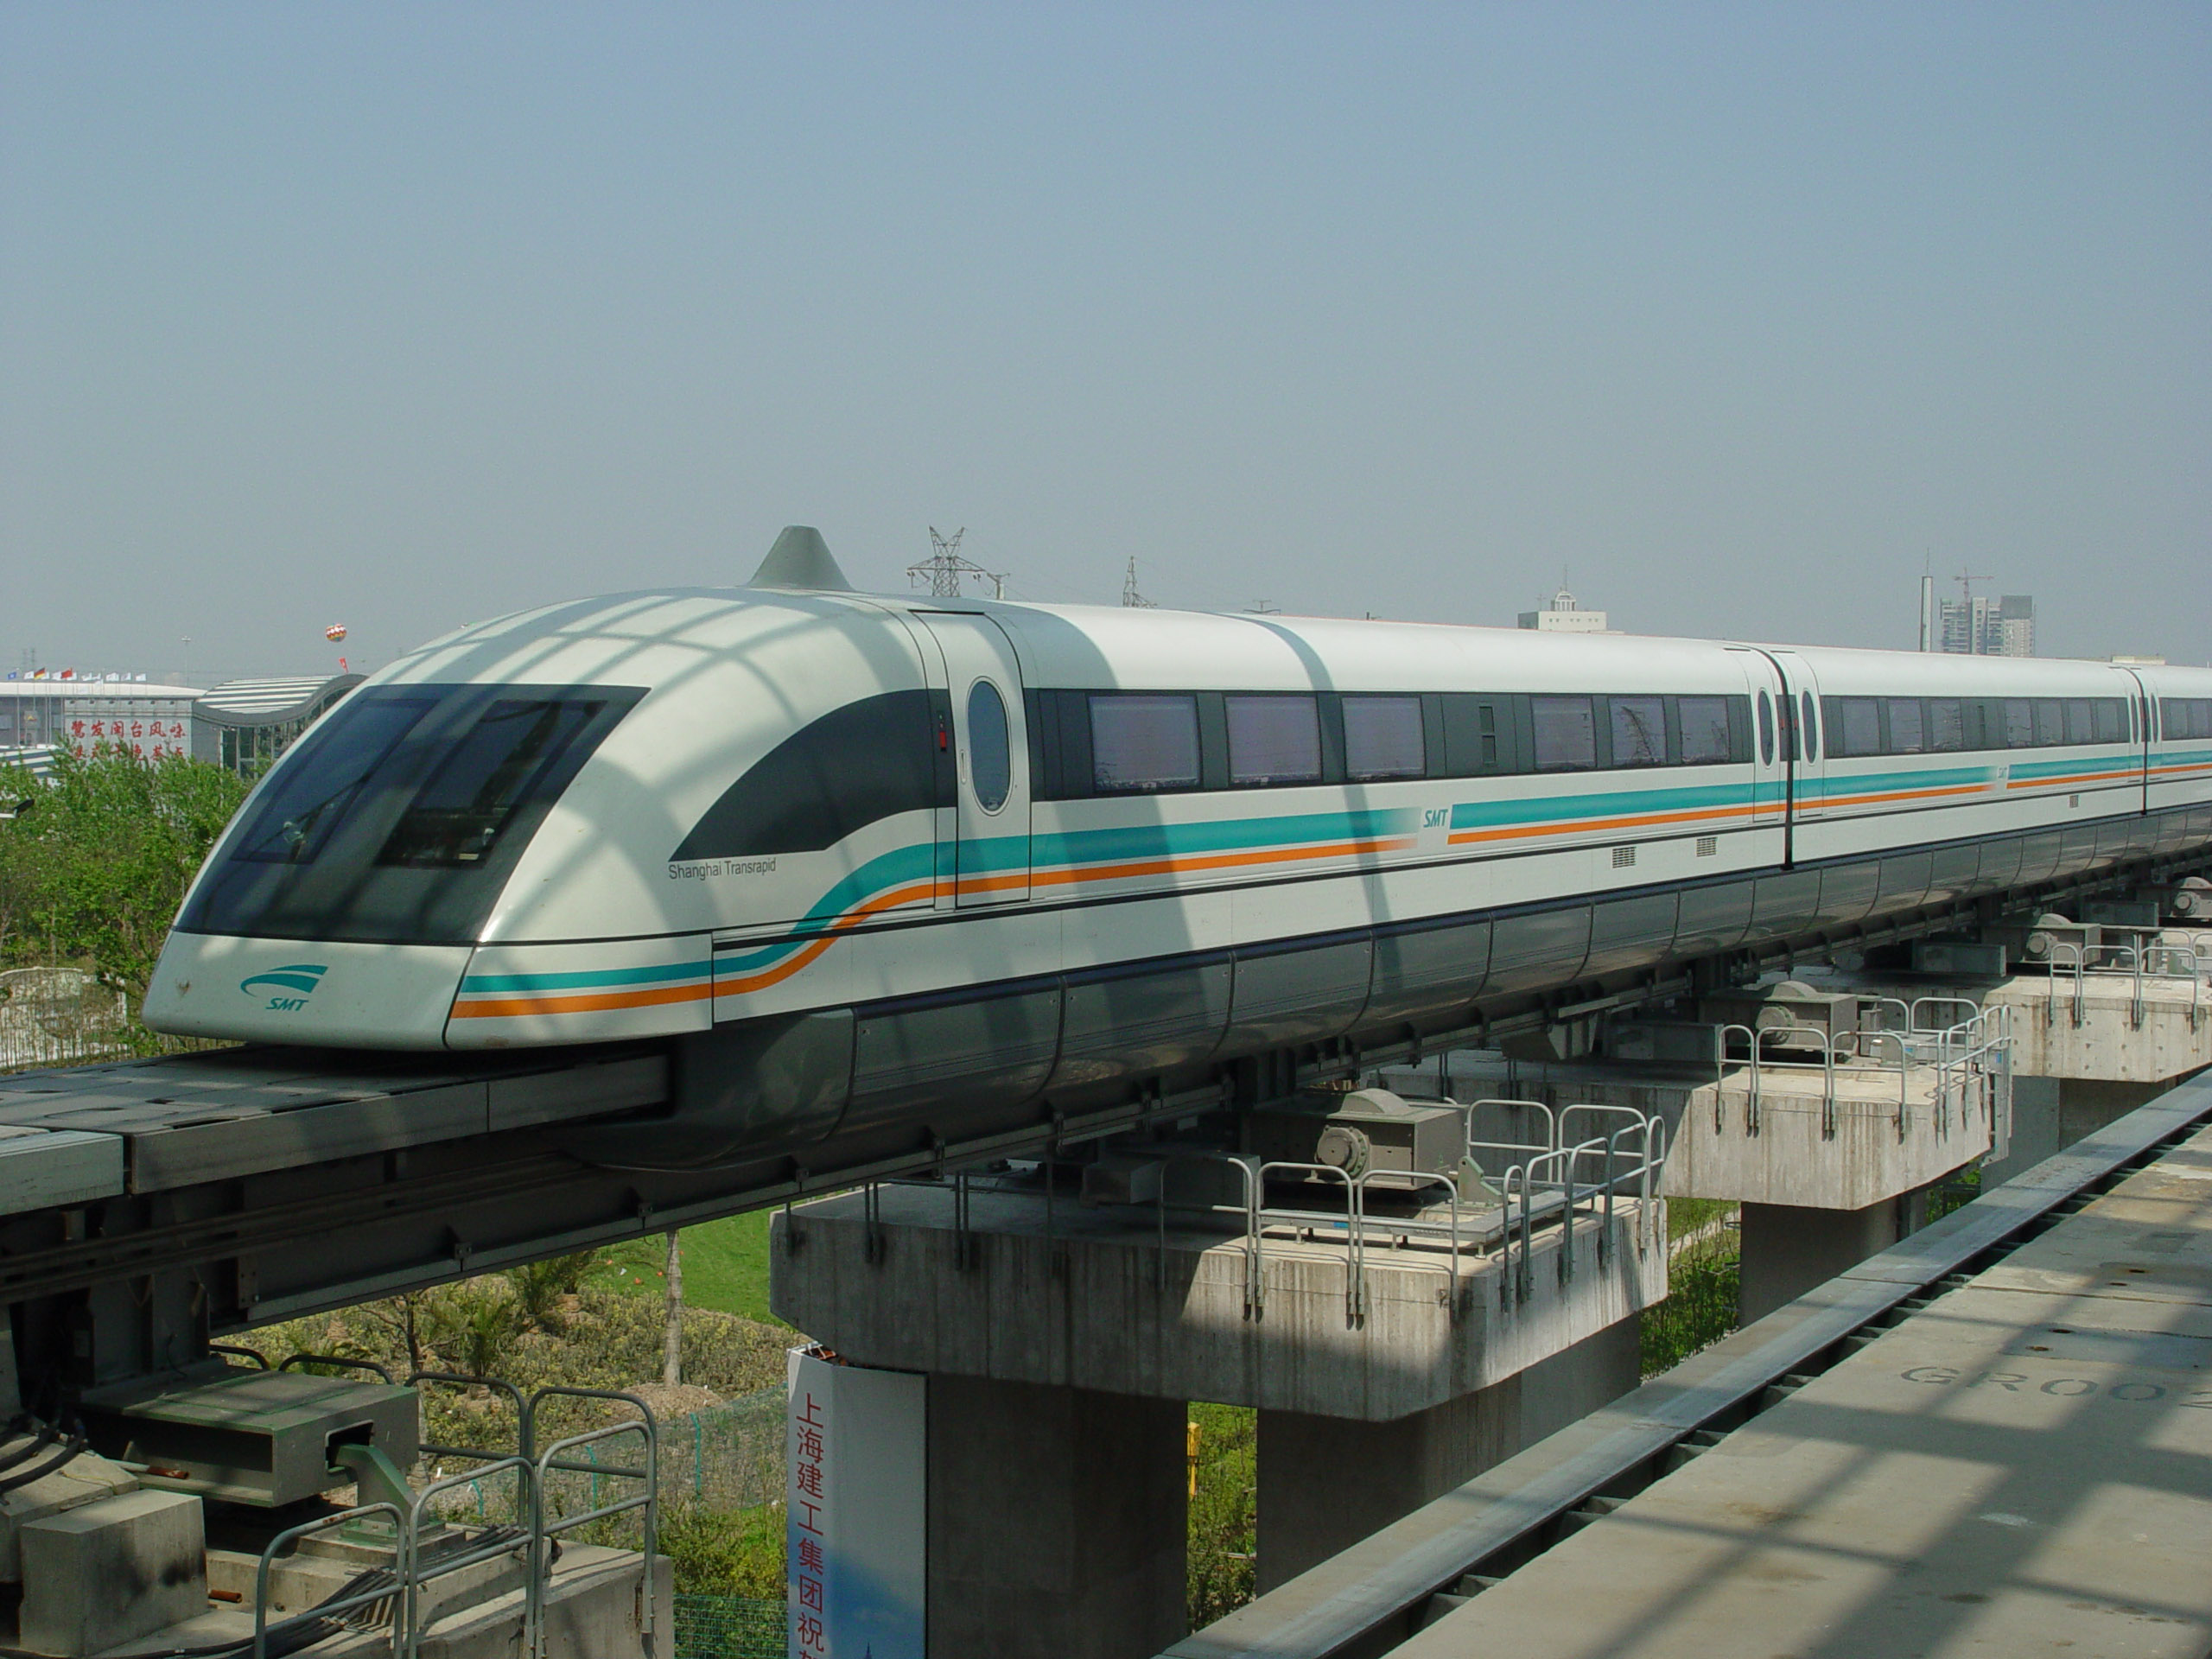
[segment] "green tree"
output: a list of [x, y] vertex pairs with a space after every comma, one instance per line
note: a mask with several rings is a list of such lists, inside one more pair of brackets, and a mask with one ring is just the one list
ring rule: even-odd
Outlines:
[[191, 880], [244, 798], [246, 785], [222, 767], [179, 756], [145, 761], [105, 746], [86, 758], [59, 754], [53, 782], [42, 785], [19, 768], [0, 769], [0, 807], [17, 810], [0, 822], [0, 964], [62, 963], [88, 968], [129, 994], [134, 1006], [142, 999], [158, 954]]

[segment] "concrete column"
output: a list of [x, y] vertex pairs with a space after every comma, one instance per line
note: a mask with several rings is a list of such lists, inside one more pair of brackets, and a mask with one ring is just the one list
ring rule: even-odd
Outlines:
[[2059, 1129], [2062, 1149], [2104, 1128], [2178, 1083], [2178, 1077], [2152, 1083], [2083, 1078], [2063, 1078], [2059, 1082]]
[[1269, 1591], [1521, 1450], [1636, 1388], [1640, 1381], [1637, 1320], [1625, 1319], [1490, 1387], [1399, 1419], [1377, 1422], [1262, 1408], [1258, 1416], [1257, 1589]]
[[2014, 1077], [2012, 1137], [2005, 1159], [1983, 1162], [1984, 1189], [2001, 1183], [2069, 1147], [2174, 1085], [2177, 1078], [2150, 1083], [2020, 1075]]
[[[1911, 1227], [1910, 1206], [1923, 1196], [1916, 1192], [1851, 1211], [1749, 1203], [1740, 1205], [1741, 1255], [1738, 1313], [1746, 1325], [1842, 1273], [1895, 1243]], [[1923, 1198], [1917, 1212], [1926, 1214]]]
[[1185, 1406], [1179, 1402], [1072, 1388], [936, 1374], [928, 1382], [928, 1650], [931, 1659], [1146, 1659], [1185, 1635], [1186, 1525]]

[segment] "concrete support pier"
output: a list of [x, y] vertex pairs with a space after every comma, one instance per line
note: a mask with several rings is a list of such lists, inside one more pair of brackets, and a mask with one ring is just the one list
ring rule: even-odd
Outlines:
[[1498, 1383], [1395, 1420], [1376, 1422], [1295, 1412], [1262, 1410], [1258, 1414], [1257, 1590], [1273, 1589], [1532, 1444], [1636, 1388], [1640, 1381], [1638, 1322], [1628, 1319]]
[[1185, 1420], [1183, 1402], [1071, 1388], [942, 1374], [930, 1378], [927, 1400], [929, 1491], [928, 1644], [931, 1656], [993, 1656], [995, 1659], [1121, 1659], [1164, 1649], [1185, 1631]]
[[[1581, 1187], [1570, 1211], [1556, 1192], [1510, 1230], [1494, 1198], [1416, 1212], [1382, 1191], [1353, 1230], [1344, 1211], [1268, 1209], [1263, 1226], [1239, 1204], [1080, 1204], [1035, 1170], [957, 1182], [893, 1185], [799, 1205], [773, 1224], [772, 1302], [778, 1314], [855, 1363], [927, 1375], [930, 1658], [1146, 1659], [1182, 1637], [1187, 1536], [1185, 1414], [1191, 1400], [1254, 1407], [1259, 1414], [1258, 1573], [1271, 1584], [1433, 1497], [1637, 1382], [1636, 1313], [1665, 1296], [1667, 1250], [1654, 1205]], [[1230, 1173], [1225, 1159], [1210, 1154], [1183, 1169]]]
[[1738, 1306], [1741, 1321], [1747, 1325], [1845, 1272], [1917, 1230], [1927, 1212], [1924, 1194], [1915, 1193], [1851, 1211], [1745, 1202], [1739, 1206], [1741, 1255]]

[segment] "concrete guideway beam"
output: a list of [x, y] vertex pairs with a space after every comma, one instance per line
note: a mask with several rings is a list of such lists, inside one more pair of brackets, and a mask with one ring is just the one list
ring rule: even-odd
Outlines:
[[[1558, 1109], [1573, 1103], [1619, 1107], [1660, 1117], [1669, 1128], [1669, 1149], [1661, 1191], [1664, 1196], [1854, 1212], [1922, 1189], [1986, 1152], [1993, 1141], [1990, 1103], [1977, 1091], [1945, 1088], [1932, 1067], [1839, 1066], [1831, 1082], [1820, 1067], [1759, 1067], [1755, 1101], [1751, 1068], [1735, 1062], [1717, 1079], [1713, 1068], [1598, 1059], [1551, 1064], [1532, 1077], [1529, 1067], [1461, 1055], [1451, 1057], [1450, 1079], [1463, 1097], [1479, 1093], [1537, 1099]], [[1389, 1072], [1384, 1076], [1417, 1090], [1423, 1074]]]
[[[886, 1185], [872, 1226], [864, 1193], [821, 1199], [776, 1217], [772, 1230], [772, 1306], [778, 1315], [859, 1364], [1384, 1422], [1442, 1405], [1509, 1379], [1664, 1299], [1667, 1264], [1653, 1218], [1631, 1198], [1616, 1198], [1610, 1231], [1586, 1197], [1570, 1244], [1558, 1227], [1538, 1227], [1517, 1297], [1498, 1254], [1464, 1249], [1456, 1264], [1429, 1240], [1393, 1247], [1389, 1221], [1370, 1216], [1368, 1245], [1358, 1256], [1325, 1238], [1268, 1237], [1259, 1256], [1260, 1306], [1249, 1295], [1254, 1262], [1243, 1236], [1194, 1230], [1177, 1217], [1162, 1230], [1149, 1205], [1078, 1209], [1065, 1195], [1049, 1207], [1040, 1192], [976, 1183], [963, 1230], [957, 1194], [948, 1186]], [[1364, 1313], [1347, 1316], [1354, 1274], [1364, 1272]]]
[[2064, 976], [2014, 977], [1990, 988], [1981, 996], [1985, 1006], [2008, 1004], [2013, 1007], [2014, 1070], [2019, 1075], [2161, 1085], [2212, 1064], [2212, 987], [2179, 977], [2153, 976], [2137, 981], [2128, 975], [2093, 971], [2078, 980]]

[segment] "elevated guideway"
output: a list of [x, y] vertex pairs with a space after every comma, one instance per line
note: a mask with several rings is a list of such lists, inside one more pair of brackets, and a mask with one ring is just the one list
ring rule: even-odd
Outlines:
[[[724, 1081], [743, 1045], [645, 1043], [472, 1056], [367, 1054], [252, 1047], [0, 1078], [0, 1300], [13, 1307], [0, 1377], [34, 1408], [149, 1414], [143, 1395], [233, 1384], [209, 1343], [261, 1324], [776, 1204], [803, 1204], [777, 1232], [778, 1306], [837, 1347], [931, 1376], [932, 1555], [953, 1564], [965, 1604], [1000, 1650], [1118, 1659], [1155, 1651], [1181, 1630], [1185, 1401], [1241, 1401], [1259, 1409], [1260, 1583], [1288, 1591], [1356, 1540], [1636, 1385], [1636, 1311], [1664, 1294], [1659, 1152], [1695, 1140], [1682, 1174], [1794, 1181], [1733, 1195], [1789, 1223], [1793, 1241], [1823, 1214], [1904, 1213], [1926, 1183], [1999, 1141], [2006, 1116], [1991, 1074], [1923, 1076], [1931, 1033], [1909, 1027], [1895, 1067], [1830, 1079], [1802, 1111], [1770, 1056], [1662, 1110], [1648, 1069], [1633, 1112], [1583, 1081], [1554, 1109], [1517, 1099], [1471, 1103], [1462, 1134], [1502, 1185], [1422, 1198], [1285, 1216], [1257, 1158], [1314, 1156], [1243, 1144], [1248, 1128], [1459, 1050], [1586, 1058], [1622, 1019], [1662, 1003], [1694, 1020], [1707, 998], [1763, 998], [1781, 969], [1993, 921], [1986, 904], [1948, 906], [1462, 1005], [1387, 1042], [1325, 1037], [1071, 1101], [1020, 1095], [940, 1135], [923, 1107], [796, 1147], [769, 1136], [733, 1156], [725, 1123], [712, 1165], [683, 1166], [688, 1113]], [[2103, 1027], [2172, 1026], [2150, 1065], [2185, 1064], [2212, 1034], [2202, 986], [2116, 989], [2082, 974], [2038, 1003], [2052, 1065], [2109, 1069]], [[1079, 1162], [1102, 1176], [1207, 1147], [1221, 1189], [1125, 1198], [1122, 1218], [1058, 1211], [1052, 1169]], [[1006, 1479], [999, 1427], [1017, 1417], [1037, 1430], [1016, 1491]], [[1044, 1179], [975, 1180], [963, 1173], [1002, 1159], [1038, 1160]], [[1001, 1503], [981, 1531], [961, 1497], [989, 1480]], [[2100, 874], [2034, 893], [2050, 906], [2120, 879]], [[932, 1628], [931, 1653], [975, 1651], [969, 1630]], [[1441, 1579], [1397, 1608], [1443, 1609]], [[1942, 1039], [1940, 1065], [1982, 1053]], [[1030, 1646], [1005, 1646], [1009, 1609]], [[1638, 1151], [1609, 1141], [1633, 1118]]]
[[1653, 1659], [1664, 1656], [2061, 1653], [2201, 1656], [2212, 1643], [2212, 1077], [2184, 1084], [1595, 1413], [1167, 1649], [1164, 1659], [1459, 1659], [1508, 1652]]

